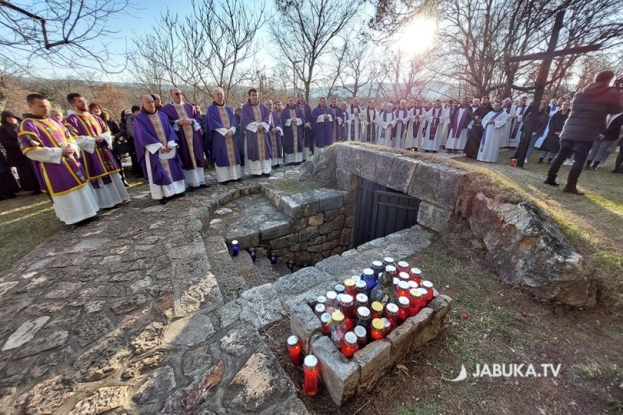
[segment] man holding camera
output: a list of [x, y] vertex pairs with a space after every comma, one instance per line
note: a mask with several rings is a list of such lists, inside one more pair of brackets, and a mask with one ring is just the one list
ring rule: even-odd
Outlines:
[[607, 114], [616, 114], [623, 111], [623, 107], [620, 90], [608, 86], [614, 77], [614, 71], [606, 70], [595, 75], [594, 82], [575, 95], [571, 105], [571, 111], [560, 135], [560, 150], [551, 165], [547, 178], [544, 183], [549, 185], [558, 186], [556, 179], [559, 169], [566, 158], [575, 153], [574, 163], [569, 173], [563, 192], [579, 195], [584, 195], [577, 188], [577, 182], [593, 143], [599, 139], [599, 133], [603, 128]]

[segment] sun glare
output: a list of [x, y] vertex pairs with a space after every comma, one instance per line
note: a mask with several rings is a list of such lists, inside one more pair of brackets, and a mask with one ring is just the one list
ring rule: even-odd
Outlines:
[[417, 17], [412, 21], [398, 34], [394, 45], [396, 50], [400, 50], [410, 56], [424, 53], [432, 48], [436, 39], [437, 29], [437, 20], [429, 17]]

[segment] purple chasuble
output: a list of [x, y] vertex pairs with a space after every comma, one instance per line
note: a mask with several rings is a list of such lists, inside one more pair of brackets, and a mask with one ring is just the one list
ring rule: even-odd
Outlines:
[[327, 107], [322, 107], [318, 106], [313, 110], [312, 115], [312, 125], [314, 140], [316, 147], [321, 148], [328, 146], [332, 144], [332, 135], [333, 123], [327, 119], [322, 122], [317, 122], [318, 118], [323, 115], [331, 115], [331, 108]]
[[284, 133], [283, 147], [286, 154], [291, 154], [300, 153], [303, 151], [304, 139], [304, 124], [297, 124], [295, 127], [291, 122], [290, 126], [286, 126], [285, 124], [288, 119], [293, 120], [298, 117], [305, 124], [305, 117], [300, 107], [295, 106], [291, 107], [287, 106], [281, 111], [281, 122]]
[[[194, 130], [194, 124], [186, 126], [179, 126], [179, 129], [175, 132], [178, 138], [178, 154], [185, 170], [193, 170], [199, 167], [204, 167], [204, 159], [202, 139], [202, 130]], [[176, 104], [172, 102], [160, 108], [160, 112], [164, 113], [168, 118], [172, 128], [175, 122], [183, 117], [196, 121], [201, 128], [202, 122], [200, 115], [190, 103]]]
[[272, 152], [269, 133], [265, 130], [254, 132], [247, 128], [248, 125], [255, 122], [259, 124], [268, 124], [270, 111], [262, 104], [252, 105], [249, 101], [242, 107], [241, 118], [241, 127], [245, 130], [246, 138], [246, 142], [247, 158], [252, 161], [260, 161], [272, 159]]
[[237, 121], [233, 111], [230, 106], [224, 105], [219, 105], [215, 102], [207, 108], [206, 115], [206, 127], [208, 139], [208, 145], [211, 157], [217, 167], [224, 167], [233, 166], [241, 164], [239, 153], [233, 134], [230, 138], [227, 138], [217, 130], [222, 129], [228, 130], [233, 127], [238, 129]]
[[153, 115], [142, 110], [135, 118], [133, 123], [136, 148], [140, 150], [137, 155], [143, 166], [146, 166], [145, 158], [149, 157], [151, 171], [153, 184], [162, 186], [171, 184], [176, 181], [184, 180], [185, 176], [178, 154], [171, 159], [160, 159], [158, 150], [153, 154], [148, 151], [146, 146], [150, 144], [160, 143], [165, 147], [169, 141], [178, 141], [177, 136], [170, 125], [168, 117], [159, 111], [156, 111]]
[[331, 140], [331, 144], [335, 142], [341, 141], [342, 137], [342, 129], [339, 123], [338, 118], [342, 118], [343, 122], [342, 126], [345, 125], [344, 120], [344, 116], [341, 108], [337, 107], [330, 107], [331, 114], [333, 118], [332, 125]]
[[[61, 158], [60, 164], [41, 162], [32, 160], [37, 178], [42, 189], [52, 196], [66, 194], [89, 183], [83, 167], [74, 156]], [[59, 121], [49, 118], [42, 118], [27, 113], [20, 125], [18, 136], [21, 151], [26, 155], [29, 151], [41, 148], [54, 148], [65, 147], [69, 141], [74, 140], [69, 131]]]
[[[313, 140], [313, 132], [312, 111], [310, 106], [308, 103], [302, 104], [297, 101], [295, 104], [295, 107], [300, 110], [304, 117], [302, 119], [304, 124], [303, 129], [304, 138], [304, 147], [311, 147]], [[310, 123], [311, 127], [307, 128], [305, 124]]]
[[[100, 186], [96, 179], [101, 178], [105, 185], [113, 182], [109, 176], [112, 173], [119, 172], [119, 167], [112, 152], [108, 146], [106, 140], [95, 144], [95, 151], [91, 154], [81, 149], [81, 160], [87, 175], [91, 183], [94, 188], [99, 188]], [[69, 131], [78, 136], [86, 136], [95, 138], [104, 133], [110, 134], [108, 127], [99, 116], [87, 112], [79, 114], [71, 114], [65, 120], [65, 125]]]

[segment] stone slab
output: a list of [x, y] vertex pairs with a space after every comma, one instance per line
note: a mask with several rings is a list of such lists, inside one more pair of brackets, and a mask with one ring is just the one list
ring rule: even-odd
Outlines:
[[205, 341], [213, 335], [215, 331], [210, 319], [207, 315], [201, 314], [197, 314], [190, 317], [179, 319], [166, 326], [163, 335], [163, 341], [168, 344], [189, 347], [193, 347]]
[[327, 388], [332, 399], [339, 407], [356, 393], [360, 377], [359, 365], [354, 361], [346, 359], [342, 353], [336, 349], [331, 340], [326, 336], [321, 336], [312, 343], [311, 351], [319, 359], [320, 375]]
[[7, 340], [1, 350], [5, 351], [17, 348], [25, 344], [34, 338], [34, 337], [43, 326], [47, 323], [51, 316], [43, 316], [36, 319], [25, 321]]
[[[241, 319], [248, 321], [257, 328], [263, 328], [284, 318], [285, 311], [272, 284], [268, 283], [248, 290], [242, 293], [238, 301], [242, 308], [241, 315]], [[250, 320], [248, 316], [251, 316]]]

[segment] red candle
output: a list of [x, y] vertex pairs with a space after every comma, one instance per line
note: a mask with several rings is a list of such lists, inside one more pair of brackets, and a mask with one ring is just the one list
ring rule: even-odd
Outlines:
[[417, 289], [420, 293], [421, 295], [420, 304], [419, 302], [420, 308], [420, 309], [426, 307], [426, 306], [428, 302], [427, 297], [428, 291], [424, 288], [419, 288]]
[[356, 288], [356, 284], [355, 280], [349, 278], [344, 281], [345, 292], [353, 297], [355, 297], [357, 293]]
[[402, 297], [408, 296], [409, 290], [409, 286], [408, 282], [404, 281], [401, 280], [398, 284], [396, 288], [396, 292], [398, 297], [404, 296]]
[[383, 317], [383, 305], [381, 302], [375, 301], [371, 303], [371, 318], [374, 319]]
[[422, 281], [421, 285], [427, 291], [426, 298], [427, 302], [433, 299], [434, 295], [433, 288], [433, 283], [429, 281]]
[[402, 324], [406, 319], [409, 316], [408, 311], [410, 304], [409, 297], [408, 299], [406, 296], [402, 296], [398, 298], [398, 324]]
[[294, 335], [288, 337], [287, 342], [288, 351], [293, 365], [298, 367], [301, 363], [301, 346], [298, 337]]
[[399, 309], [397, 305], [393, 303], [388, 303], [385, 308], [385, 318], [389, 319], [390, 325], [390, 331], [394, 329], [397, 325], [398, 313]]
[[353, 356], [356, 351], [358, 350], [357, 337], [351, 330], [344, 335], [342, 339], [342, 345], [341, 350], [345, 357], [349, 358]]
[[348, 294], [342, 294], [339, 299], [340, 309], [345, 316], [348, 317], [353, 317], [354, 315], [354, 297]]
[[384, 331], [385, 327], [383, 321], [379, 318], [375, 318], [372, 322], [371, 338], [374, 340], [379, 340], [383, 338], [384, 336]]
[[422, 295], [419, 288], [415, 288], [410, 290], [410, 294], [409, 299], [410, 299], [410, 303], [408, 311], [408, 315], [411, 317], [416, 315], [419, 312]]
[[309, 396], [313, 396], [317, 394], [318, 390], [318, 359], [312, 355], [305, 356], [303, 369], [304, 373], [304, 381], [303, 390], [305, 394]]
[[357, 326], [354, 328], [354, 332], [357, 338], [357, 343], [360, 349], [364, 347], [367, 343], [368, 342], [367, 329], [362, 326]]
[[411, 279], [419, 284], [421, 284], [421, 270], [418, 268], [411, 268], [410, 273], [410, 275]]
[[330, 326], [329, 322], [331, 318], [331, 314], [327, 313], [324, 313], [320, 318], [320, 320], [322, 325], [322, 329], [323, 335], [330, 335]]
[[399, 273], [403, 273], [402, 272], [408, 273], [409, 269], [409, 264], [405, 261], [399, 261], [397, 264], [397, 268]]

